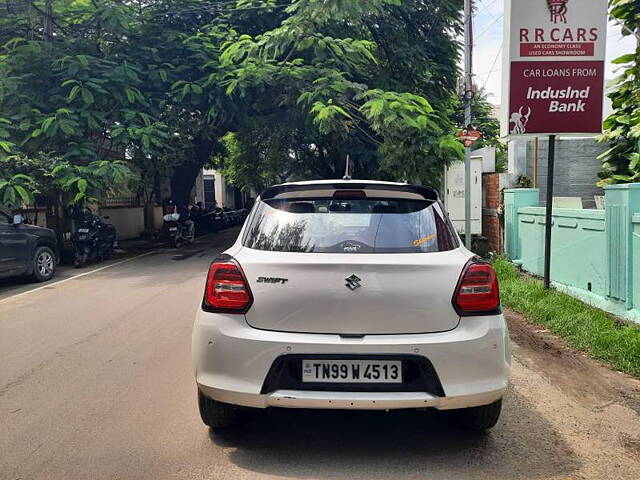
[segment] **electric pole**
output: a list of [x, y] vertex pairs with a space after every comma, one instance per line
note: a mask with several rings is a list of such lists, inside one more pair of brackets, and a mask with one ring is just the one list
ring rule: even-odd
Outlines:
[[53, 0], [47, 0], [45, 6], [45, 12], [43, 24], [44, 28], [44, 36], [47, 42], [53, 42]]
[[[473, 42], [472, 19], [472, 4], [473, 0], [464, 0], [464, 34], [465, 54], [464, 91], [465, 121], [464, 128], [469, 128], [472, 122], [472, 113], [471, 108], [473, 97], [472, 58]], [[471, 249], [471, 150], [471, 146], [465, 147], [465, 245], [467, 249]]]

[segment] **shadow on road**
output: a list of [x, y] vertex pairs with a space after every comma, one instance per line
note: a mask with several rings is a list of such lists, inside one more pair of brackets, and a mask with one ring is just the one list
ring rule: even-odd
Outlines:
[[489, 434], [472, 434], [455, 425], [446, 414], [434, 411], [356, 412], [334, 411], [273, 410], [246, 413], [238, 429], [209, 434], [214, 445], [236, 449], [228, 456], [238, 467], [259, 473], [291, 477], [431, 480], [440, 479], [526, 479], [555, 477], [564, 478], [577, 469], [578, 463], [574, 454], [542, 416], [520, 395], [511, 391], [506, 400], [501, 423]]
[[[199, 261], [207, 266], [220, 252], [233, 244], [241, 227], [237, 226], [222, 231], [197, 237], [194, 244], [185, 246], [181, 248], [169, 248], [164, 242], [157, 242], [152, 245], [133, 242], [122, 242], [127, 244], [126, 249], [118, 250], [118, 253], [105, 262], [92, 261], [82, 268], [77, 269], [65, 264], [58, 265], [56, 274], [51, 281], [43, 283], [35, 283], [26, 277], [20, 277], [0, 278], [0, 300], [18, 294], [27, 292], [41, 287], [55, 289], [57, 282], [96, 270], [144, 255], [155, 258], [161, 271], [164, 265], [161, 261], [165, 256], [167, 260], [176, 261], [182, 261], [192, 259]], [[122, 270], [105, 270], [104, 274], [116, 279], [121, 275]], [[156, 285], [163, 280], [157, 276], [152, 283]], [[165, 281], [170, 284], [176, 280], [172, 278]], [[131, 277], [131, 270], [126, 270], [126, 275]]]

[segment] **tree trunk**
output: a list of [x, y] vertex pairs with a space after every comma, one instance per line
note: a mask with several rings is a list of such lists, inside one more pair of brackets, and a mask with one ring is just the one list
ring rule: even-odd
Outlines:
[[220, 145], [216, 139], [199, 138], [194, 141], [194, 155], [191, 161], [175, 168], [171, 180], [171, 187], [172, 197], [177, 205], [187, 205], [191, 199], [191, 193], [197, 177], [203, 167], [209, 160], [213, 154]]
[[191, 200], [191, 193], [196, 179], [205, 162], [206, 161], [184, 164], [175, 169], [171, 179], [171, 187], [172, 197], [177, 205], [187, 205]]
[[147, 200], [144, 205], [144, 222], [145, 232], [155, 232], [155, 217], [154, 213], [155, 209], [155, 202], [152, 200]]

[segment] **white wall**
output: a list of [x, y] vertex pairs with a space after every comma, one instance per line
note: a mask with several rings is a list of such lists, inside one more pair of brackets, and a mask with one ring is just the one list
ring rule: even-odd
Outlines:
[[222, 175], [215, 175], [215, 194], [216, 204], [220, 207], [225, 207], [229, 205], [227, 205], [226, 190], [226, 183]]
[[[100, 213], [101, 217], [109, 216], [104, 222], [114, 225], [116, 229], [117, 238], [120, 240], [139, 238], [144, 231], [144, 207], [132, 207], [130, 208], [101, 208]], [[162, 207], [154, 207], [154, 228], [159, 231], [163, 226], [162, 214]]]
[[204, 202], [205, 198], [204, 193], [204, 178], [202, 169], [196, 178], [194, 188], [195, 188], [194, 199], [194, 203], [200, 202]]

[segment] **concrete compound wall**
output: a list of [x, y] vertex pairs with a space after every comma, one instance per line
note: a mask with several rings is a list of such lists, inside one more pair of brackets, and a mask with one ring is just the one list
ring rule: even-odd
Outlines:
[[[601, 295], [606, 295], [606, 255], [605, 212], [597, 210], [554, 209], [552, 223], [552, 261], [553, 281], [572, 286]], [[518, 211], [519, 220], [520, 238], [524, 240], [521, 245], [521, 264], [524, 269], [539, 276], [544, 275], [544, 240], [546, 220], [544, 207], [522, 207]]]
[[[115, 226], [118, 240], [124, 240], [131, 239], [140, 237], [144, 230], [144, 207], [131, 207], [121, 208], [117, 207], [115, 208], [101, 208], [100, 215], [104, 218], [105, 216], [109, 217], [106, 222]], [[154, 226], [157, 231], [162, 227], [162, 207], [154, 207]]]
[[635, 214], [632, 218], [633, 231], [632, 236], [632, 244], [633, 252], [635, 253], [633, 261], [633, 301], [636, 308], [640, 309], [640, 214]]
[[[571, 197], [581, 197], [583, 202], [583, 208], [595, 208], [594, 196], [604, 195], [603, 190], [596, 186], [598, 179], [598, 174], [601, 170], [601, 162], [596, 158], [609, 147], [604, 144], [598, 143], [592, 138], [583, 138], [565, 139], [557, 138], [556, 143], [556, 150], [554, 192], [554, 196]], [[515, 185], [519, 176], [527, 176], [534, 181], [534, 168], [535, 148], [533, 139], [509, 141], [509, 172], [506, 176], [508, 185]], [[546, 192], [548, 153], [548, 137], [540, 137], [538, 143], [538, 173], [539, 199], [541, 207], [546, 205]]]
[[[581, 299], [613, 313], [640, 323], [640, 184], [610, 186], [605, 189], [606, 210], [554, 209], [552, 219], [551, 280], [559, 287]], [[545, 208], [539, 206], [539, 191], [535, 189], [505, 189], [505, 251], [514, 262], [520, 264], [524, 270], [540, 276], [544, 273], [544, 254]]]
[[[598, 181], [597, 175], [601, 168], [601, 162], [596, 158], [609, 147], [605, 144], [598, 143], [593, 139], [556, 139], [556, 156], [554, 172], [554, 196], [567, 197], [582, 197], [583, 207], [588, 209], [595, 208], [594, 196], [604, 195], [604, 191], [595, 185]], [[548, 168], [548, 140], [544, 138], [539, 138], [538, 182], [540, 193], [540, 206], [546, 206], [546, 188]], [[528, 175], [533, 179], [534, 149], [529, 147], [527, 154], [527, 165]]]

